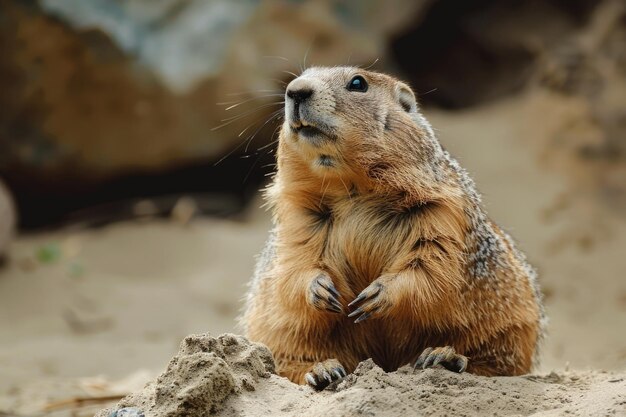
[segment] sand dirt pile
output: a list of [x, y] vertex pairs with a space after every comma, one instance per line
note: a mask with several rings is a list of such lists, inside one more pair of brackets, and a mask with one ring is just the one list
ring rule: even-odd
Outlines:
[[338, 384], [320, 394], [307, 387], [294, 384], [274, 374], [274, 365], [270, 352], [262, 345], [250, 342], [241, 336], [226, 334], [215, 338], [205, 334], [188, 336], [182, 343], [179, 351], [162, 374], [142, 390], [123, 399], [113, 408], [100, 411], [95, 417], [108, 417], [127, 407], [135, 407], [143, 412], [146, 417], [203, 416], [214, 415], [233, 416], [356, 416], [456, 415], [469, 416], [500, 415], [575, 416], [606, 415], [626, 415], [626, 373], [590, 372], [570, 372], [514, 377], [487, 378], [466, 374], [457, 374], [441, 369], [432, 369], [415, 372], [408, 366], [388, 374], [369, 360], [361, 363], [355, 372]]
[[[153, 382], [148, 384], [143, 391], [128, 396], [118, 404], [118, 408], [131, 407], [139, 408], [147, 415], [156, 417], [195, 416], [214, 414], [222, 409], [224, 403], [231, 394], [240, 394], [246, 391], [254, 391], [258, 378], [269, 378], [274, 369], [274, 363], [270, 351], [262, 345], [251, 343], [241, 336], [226, 334], [216, 338], [206, 335], [194, 335], [186, 337], [181, 344], [180, 350], [169, 363], [166, 370]], [[108, 417], [113, 410], [99, 412], [98, 416]]]

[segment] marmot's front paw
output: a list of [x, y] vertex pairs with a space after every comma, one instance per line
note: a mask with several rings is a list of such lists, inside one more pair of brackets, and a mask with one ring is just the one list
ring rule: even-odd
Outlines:
[[385, 312], [391, 305], [388, 295], [387, 285], [391, 278], [389, 277], [380, 277], [374, 281], [359, 294], [353, 301], [348, 304], [349, 307], [353, 307], [359, 304], [361, 305], [348, 315], [350, 318], [358, 316], [354, 322], [358, 323], [372, 317], [374, 314], [379, 315]]
[[468, 363], [468, 358], [455, 352], [454, 348], [450, 346], [445, 346], [447, 347], [426, 348], [419, 357], [414, 365], [414, 368], [420, 368], [424, 369], [438, 365], [440, 365], [451, 371], [461, 373], [466, 370]]
[[317, 390], [322, 390], [328, 386], [328, 385], [345, 377], [347, 374], [343, 366], [335, 359], [330, 359], [323, 362], [316, 363], [310, 372], [305, 375], [306, 382], [312, 387]]
[[307, 296], [307, 301], [316, 308], [336, 313], [342, 313], [343, 309], [338, 299], [340, 296], [329, 276], [325, 274], [320, 274], [310, 284]]

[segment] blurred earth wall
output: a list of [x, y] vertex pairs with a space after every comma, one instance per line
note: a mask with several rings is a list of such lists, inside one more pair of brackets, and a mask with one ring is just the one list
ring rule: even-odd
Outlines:
[[[585, 161], [580, 180], [608, 195], [617, 208], [625, 207], [623, 163], [626, 151], [626, 16], [624, 3], [618, 0], [474, 1], [433, 0], [347, 1], [109, 0], [0, 0], [0, 138], [0, 174], [14, 193], [24, 227], [42, 225], [65, 219], [68, 214], [92, 205], [133, 197], [186, 192], [216, 192], [237, 195], [236, 208], [257, 190], [271, 166], [271, 147], [257, 150], [270, 142], [279, 120], [266, 121], [279, 108], [283, 86], [306, 65], [375, 64], [373, 69], [389, 71], [411, 82], [423, 105], [457, 110], [480, 105], [533, 88], [544, 89], [576, 103], [581, 109], [545, 149], [559, 149], [549, 160], [556, 167], [578, 160]], [[233, 150], [233, 155], [214, 165]], [[255, 133], [252, 144], [245, 142]]]

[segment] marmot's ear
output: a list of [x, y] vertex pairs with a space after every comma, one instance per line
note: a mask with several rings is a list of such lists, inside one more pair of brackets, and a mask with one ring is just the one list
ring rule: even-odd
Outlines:
[[415, 113], [417, 110], [417, 104], [415, 96], [413, 92], [408, 85], [398, 81], [396, 88], [396, 99], [405, 111], [409, 113]]

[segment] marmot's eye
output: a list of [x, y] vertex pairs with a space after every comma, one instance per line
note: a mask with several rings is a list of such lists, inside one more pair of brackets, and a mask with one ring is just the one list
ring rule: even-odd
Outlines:
[[350, 91], [366, 92], [368, 88], [368, 85], [366, 81], [362, 76], [358, 75], [351, 79], [346, 88]]

